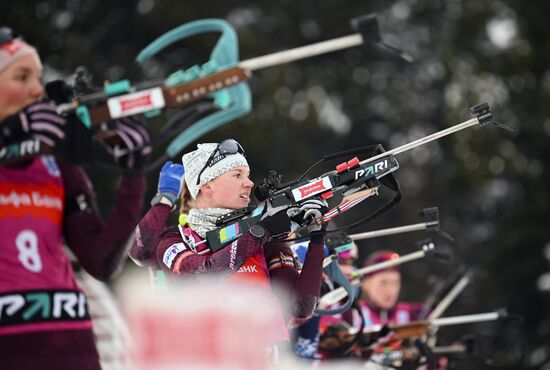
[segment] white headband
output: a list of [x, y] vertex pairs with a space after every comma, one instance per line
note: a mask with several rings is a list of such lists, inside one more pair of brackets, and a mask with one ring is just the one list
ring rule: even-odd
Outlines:
[[206, 163], [214, 151], [218, 149], [218, 144], [214, 143], [207, 143], [203, 144], [198, 144], [196, 150], [183, 155], [182, 160], [185, 172], [185, 181], [192, 197], [196, 199], [198, 193], [202, 185], [216, 178], [226, 172], [236, 167], [249, 165], [246, 159], [241, 153], [231, 154], [227, 154], [221, 159], [210, 166], [206, 167], [200, 176], [200, 181], [197, 186], [197, 179], [201, 170], [205, 167]]

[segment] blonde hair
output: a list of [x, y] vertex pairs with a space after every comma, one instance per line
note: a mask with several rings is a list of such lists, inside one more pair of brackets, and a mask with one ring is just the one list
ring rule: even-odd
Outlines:
[[179, 210], [180, 214], [188, 214], [191, 209], [196, 207], [195, 206], [195, 201], [192, 197], [188, 188], [185, 182], [183, 182], [181, 195], [180, 196], [180, 208]]

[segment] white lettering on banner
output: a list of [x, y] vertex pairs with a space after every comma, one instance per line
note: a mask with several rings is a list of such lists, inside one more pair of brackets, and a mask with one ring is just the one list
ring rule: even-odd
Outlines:
[[20, 143], [20, 153], [22, 156], [25, 155], [31, 155], [35, 153], [39, 150], [39, 141], [37, 140], [28, 140]]
[[86, 298], [84, 294], [85, 293], [80, 292], [79, 295], [78, 300], [79, 298], [78, 305], [78, 316], [80, 317], [84, 317], [86, 314]]
[[[23, 314], [23, 320], [26, 321], [36, 313], [36, 309], [41, 309], [43, 317], [59, 319], [66, 319], [68, 315], [73, 320], [87, 317], [86, 300], [86, 295], [82, 292], [71, 291], [55, 292], [51, 295], [51, 301], [49, 292], [41, 292], [37, 293], [32, 291], [25, 294], [12, 294], [0, 296], [0, 322], [2, 319], [3, 315], [14, 316]], [[53, 308], [50, 312], [50, 304], [53, 300]], [[25, 315], [31, 315], [26, 318]]]
[[0, 297], [0, 320], [4, 310], [4, 306], [6, 306], [6, 313], [11, 316], [15, 314], [19, 309], [23, 307], [25, 303], [25, 299], [20, 295], [10, 295], [8, 296]]
[[61, 210], [62, 208], [62, 199], [59, 197], [44, 195], [38, 192], [33, 192], [29, 194], [25, 192], [19, 193], [13, 191], [8, 194], [0, 194], [0, 205], [8, 206], [11, 205], [18, 209], [21, 206], [30, 206], [32, 205], [38, 207], [51, 208]]
[[[378, 172], [382, 171], [383, 170], [388, 169], [392, 166], [389, 160], [386, 159], [382, 161], [374, 164], [363, 169], [360, 169], [355, 172], [355, 178], [356, 180], [361, 177], [365, 176], [374, 175], [376, 176]], [[398, 166], [392, 170], [392, 172], [398, 168]]]
[[38, 207], [53, 208], [61, 210], [62, 208], [62, 202], [60, 198], [58, 197], [53, 197], [45, 195], [41, 195], [40, 193], [36, 192], [32, 192], [32, 196], [33, 204]]
[[187, 249], [184, 243], [176, 243], [178, 244], [174, 244], [167, 249], [164, 253], [163, 258], [163, 263], [169, 268], [171, 268], [173, 261], [177, 255]]
[[11, 192], [11, 193], [7, 195], [3, 194], [0, 194], [0, 205], [11, 205], [15, 207], [15, 208], [19, 208], [20, 205], [24, 205], [28, 206], [31, 205], [31, 197], [26, 193], [22, 193], [20, 194], [14, 191]]
[[60, 318], [62, 314], [62, 310], [66, 312], [71, 318], [77, 317], [77, 312], [76, 314], [75, 308], [78, 304], [78, 300], [76, 294], [73, 292], [69, 292], [65, 293], [55, 293], [53, 300], [53, 318]]
[[237, 272], [242, 272], [247, 273], [258, 272], [256, 264], [251, 266], [243, 266], [238, 269]]

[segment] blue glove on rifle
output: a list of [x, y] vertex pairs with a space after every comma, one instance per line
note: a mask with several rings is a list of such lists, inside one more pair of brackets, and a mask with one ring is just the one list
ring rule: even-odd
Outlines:
[[183, 165], [176, 163], [171, 162], [173, 161], [167, 161], [163, 166], [160, 172], [159, 177], [158, 187], [157, 189], [159, 194], [171, 201], [172, 205], [174, 205], [179, 197], [181, 193], [183, 184], [183, 177], [185, 172]]

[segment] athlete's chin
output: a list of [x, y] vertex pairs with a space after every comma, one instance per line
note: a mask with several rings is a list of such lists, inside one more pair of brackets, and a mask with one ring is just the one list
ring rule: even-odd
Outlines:
[[250, 200], [248, 199], [244, 200], [246, 199], [239, 198], [239, 199], [232, 202], [229, 203], [231, 204], [227, 204], [222, 208], [237, 209], [243, 208], [247, 207], [250, 202]]

